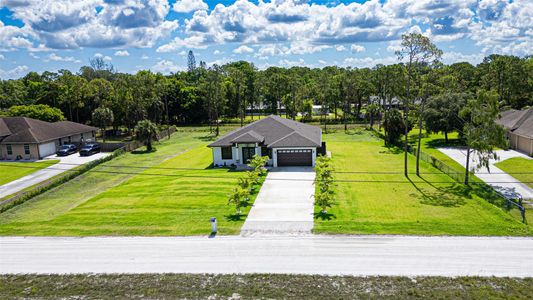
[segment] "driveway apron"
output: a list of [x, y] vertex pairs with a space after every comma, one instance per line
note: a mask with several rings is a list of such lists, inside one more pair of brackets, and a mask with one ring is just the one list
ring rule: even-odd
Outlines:
[[241, 235], [246, 236], [261, 234], [285, 234], [289, 235], [300, 234], [310, 234], [313, 227], [314, 198], [313, 198], [315, 187], [313, 183], [315, 176], [314, 168], [308, 167], [281, 167], [272, 169], [269, 173], [241, 230]]

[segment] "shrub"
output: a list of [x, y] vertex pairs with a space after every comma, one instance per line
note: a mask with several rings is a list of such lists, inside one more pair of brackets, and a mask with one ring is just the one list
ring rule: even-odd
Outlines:
[[327, 209], [332, 207], [335, 203], [334, 181], [333, 174], [334, 169], [331, 163], [331, 158], [324, 156], [319, 156], [316, 161], [315, 168], [316, 174], [314, 183], [317, 187], [314, 197], [315, 199], [315, 205], [321, 207], [321, 213], [323, 214], [327, 213]]

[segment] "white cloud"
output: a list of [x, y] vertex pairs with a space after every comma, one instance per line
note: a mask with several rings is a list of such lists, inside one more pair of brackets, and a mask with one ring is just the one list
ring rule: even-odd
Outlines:
[[37, 55], [32, 52], [31, 53], [30, 51], [29, 56], [35, 59], [40, 59], [40, 56]]
[[74, 58], [75, 57], [70, 56], [64, 57], [60, 56], [55, 53], [51, 53], [45, 60], [45, 62], [54, 61], [71, 62], [80, 63], [81, 61]]
[[233, 50], [233, 53], [241, 54], [248, 53], [253, 53], [254, 51], [254, 49], [245, 45], [243, 45]]
[[164, 74], [173, 73], [184, 70], [184, 67], [176, 65], [175, 63], [169, 60], [162, 60], [158, 62], [151, 68], [154, 72], [159, 72]]
[[25, 65], [21, 65], [14, 68], [6, 71], [7, 70], [0, 69], [0, 78], [5, 79], [10, 79], [22, 77], [24, 75], [29, 71], [29, 67]]
[[116, 51], [114, 54], [115, 56], [124, 57], [130, 56], [129, 52], [126, 50], [118, 50], [120, 51]]
[[398, 62], [396, 58], [392, 56], [388, 57], [384, 57], [376, 58], [369, 57], [359, 58], [352, 58], [354, 57], [347, 58], [343, 61], [343, 65], [347, 67], [349, 66], [352, 67], [362, 68], [369, 67], [373, 67], [378, 64], [389, 65], [394, 64]]
[[0, 60], [4, 60], [5, 59], [4, 55], [0, 54]]
[[[169, 21], [165, 19], [170, 9], [170, 5], [167, 0], [152, 0], [148, 1], [138, 0], [79, 0], [57, 1], [30, 0], [26, 1], [5, 1], [4, 4], [12, 11], [14, 18], [21, 20], [25, 25], [21, 30], [26, 29], [27, 33], [17, 36], [18, 43], [29, 49], [32, 43], [27, 39], [30, 37], [48, 48], [59, 49], [76, 49], [82, 47], [93, 47], [97, 48], [114, 47], [151, 47], [160, 39], [166, 37], [180, 25], [177, 20]], [[11, 38], [11, 44], [16, 41]]]
[[176, 12], [184, 13], [187, 13], [198, 10], [206, 10], [208, 9], [208, 5], [202, 0], [177, 0], [175, 4], [174, 2], [173, 9]]
[[218, 55], [222, 53], [220, 50], [217, 49], [213, 51], [214, 56], [215, 55]]
[[352, 44], [350, 47], [350, 48], [353, 53], [357, 53], [364, 52], [366, 50], [364, 46], [359, 45], [355, 44]]
[[161, 46], [157, 48], [156, 52], [174, 52], [182, 48], [187, 48], [204, 49], [208, 47], [204, 43], [204, 38], [201, 36], [193, 36], [183, 39], [179, 37], [175, 37], [171, 42]]
[[95, 53], [94, 56], [96, 58], [101, 58], [106, 61], [110, 61], [113, 59], [109, 56], [106, 56], [101, 53]]
[[335, 47], [336, 51], [341, 52], [345, 51], [348, 49], [343, 45], [338, 45], [336, 46]]
[[323, 65], [327, 64], [327, 62], [323, 60], [318, 60], [319, 63]]

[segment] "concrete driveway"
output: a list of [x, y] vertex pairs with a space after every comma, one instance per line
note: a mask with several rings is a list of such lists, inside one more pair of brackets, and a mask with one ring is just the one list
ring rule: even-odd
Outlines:
[[45, 168], [23, 177], [0, 186], [0, 199], [18, 192], [33, 185], [40, 183], [64, 172], [86, 163], [102, 158], [111, 154], [112, 153], [97, 153], [91, 156], [84, 157], [80, 157], [78, 153], [76, 153], [68, 156], [60, 157], [54, 154], [45, 158], [44, 160], [53, 160], [57, 159], [61, 162]]
[[[479, 170], [475, 175], [480, 179], [494, 188], [494, 189], [511, 198], [516, 198], [519, 194], [524, 199], [533, 199], [533, 189], [526, 185], [519, 182], [519, 180], [506, 173], [502, 170], [495, 166], [495, 164], [509, 158], [520, 157], [527, 159], [533, 159], [533, 158], [519, 152], [512, 150], [496, 150], [499, 160], [490, 159], [489, 163], [490, 167], [490, 173], [484, 168]], [[438, 148], [438, 150], [444, 153], [464, 167], [466, 166], [466, 149], [452, 148]], [[474, 166], [478, 163], [475, 155], [471, 155], [470, 166]]]
[[201, 237], [90, 237], [86, 238], [52, 237], [0, 237], [0, 274], [33, 273], [45, 274], [86, 273], [213, 273], [217, 274], [248, 273], [273, 273], [372, 276], [382, 275], [399, 276], [496, 276], [533, 277], [533, 238], [485, 237], [352, 236], [334, 236], [308, 235], [291, 237], [283, 236], [270, 236], [252, 237], [226, 236], [213, 238]]
[[241, 230], [241, 235], [247, 236], [259, 234], [300, 234], [311, 233], [313, 226], [313, 221], [314, 201], [313, 197], [315, 188], [313, 182], [315, 175], [314, 169], [310, 167], [282, 167], [278, 168], [273, 168], [269, 173]]

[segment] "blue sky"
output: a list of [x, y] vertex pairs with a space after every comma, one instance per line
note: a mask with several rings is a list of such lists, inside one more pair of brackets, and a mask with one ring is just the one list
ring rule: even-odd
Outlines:
[[527, 0], [381, 0], [364, 1], [318, 0], [273, 0], [269, 1], [237, 0], [64, 0], [60, 1], [40, 0], [0, 0], [0, 79], [15, 78], [25, 75], [29, 71], [56, 71], [61, 68], [77, 71], [93, 57], [99, 56], [113, 64], [119, 71], [132, 73], [145, 68], [166, 74], [186, 68], [186, 52], [193, 49], [197, 61], [206, 61], [208, 65], [224, 63], [241, 59], [251, 61], [261, 69], [270, 66], [300, 66], [319, 67], [330, 65], [361, 67], [395, 63], [394, 51], [398, 48], [401, 34], [413, 31], [427, 35], [444, 51], [443, 62], [468, 61], [476, 65], [488, 54], [494, 53], [524, 56], [533, 53], [533, 1]]

